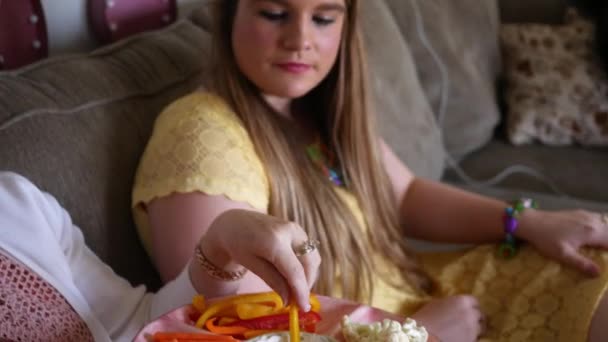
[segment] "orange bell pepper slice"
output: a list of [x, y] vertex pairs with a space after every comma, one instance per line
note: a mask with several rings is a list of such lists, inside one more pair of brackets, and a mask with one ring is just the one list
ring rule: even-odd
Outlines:
[[222, 317], [218, 316], [218, 318], [217, 325], [222, 326], [224, 326], [235, 322], [239, 320], [237, 318], [229, 317]]
[[222, 335], [241, 335], [247, 331], [252, 330], [245, 327], [239, 326], [222, 326], [214, 324], [218, 320], [217, 316], [206, 321], [205, 326], [210, 332]]

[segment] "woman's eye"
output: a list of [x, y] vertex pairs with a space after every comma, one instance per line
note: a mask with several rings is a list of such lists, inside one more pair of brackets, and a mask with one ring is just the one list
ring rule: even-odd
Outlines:
[[326, 26], [331, 24], [335, 22], [335, 19], [333, 18], [319, 16], [315, 16], [314, 15], [313, 20], [317, 25], [322, 26]]
[[287, 18], [287, 12], [271, 11], [260, 11], [260, 15], [264, 18], [271, 21], [279, 21], [283, 20]]

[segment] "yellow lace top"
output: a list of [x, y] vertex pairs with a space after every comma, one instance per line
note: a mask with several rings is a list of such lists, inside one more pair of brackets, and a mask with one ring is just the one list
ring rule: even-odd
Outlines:
[[[523, 248], [515, 259], [506, 260], [496, 256], [495, 246], [485, 245], [465, 251], [446, 253], [429, 253], [420, 255], [424, 267], [441, 284], [440, 295], [473, 294], [479, 299], [482, 309], [488, 316], [489, 329], [482, 341], [584, 341], [594, 311], [608, 283], [608, 258], [606, 253], [588, 250], [588, 254], [606, 270], [600, 278], [588, 279], [577, 272], [547, 260], [530, 248]], [[140, 236], [146, 248], [150, 248], [149, 229], [144, 205], [153, 199], [177, 192], [185, 193], [197, 191], [212, 195], [224, 195], [231, 199], [248, 203], [253, 207], [266, 211], [269, 203], [269, 183], [262, 164], [256, 153], [250, 138], [236, 114], [218, 97], [208, 93], [198, 92], [180, 99], [169, 106], [157, 119], [152, 136], [140, 163], [133, 192], [134, 215]], [[410, 314], [432, 298], [418, 295], [406, 282], [397, 288], [390, 286], [379, 275], [374, 282], [375, 290], [371, 305], [396, 313]], [[335, 189], [350, 208], [364, 229], [362, 213], [354, 196], [342, 188]], [[399, 271], [391, 262], [377, 255], [372, 255], [379, 274], [386, 272], [397, 275]]]

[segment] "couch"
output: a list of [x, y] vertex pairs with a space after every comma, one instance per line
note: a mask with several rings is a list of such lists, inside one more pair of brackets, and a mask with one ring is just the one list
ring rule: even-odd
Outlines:
[[[375, 106], [382, 135], [419, 177], [442, 180], [463, 188], [506, 199], [527, 195], [535, 196], [546, 209], [580, 207], [603, 212], [608, 211], [608, 161], [604, 150], [578, 147], [512, 146], [504, 139], [501, 129], [504, 113], [496, 85], [501, 75], [501, 56], [497, 37], [500, 21], [559, 21], [565, 4], [557, 0], [529, 1], [427, 0], [362, 0], [365, 7], [363, 23], [368, 49]], [[131, 189], [136, 168], [151, 132], [156, 115], [169, 103], [196, 88], [209, 69], [209, 16], [203, 10], [162, 30], [140, 34], [88, 53], [55, 57], [13, 71], [0, 73], [0, 169], [21, 173], [43, 189], [55, 195], [84, 233], [90, 247], [119, 274], [136, 284], [144, 283], [154, 290], [159, 284], [159, 278], [138, 240], [131, 215]], [[506, 167], [515, 164], [524, 164], [548, 177], [565, 197], [547, 187], [547, 180], [541, 181], [524, 174], [517, 174], [497, 184], [485, 185], [475, 181], [490, 178]], [[522, 17], [522, 8], [528, 9]]]

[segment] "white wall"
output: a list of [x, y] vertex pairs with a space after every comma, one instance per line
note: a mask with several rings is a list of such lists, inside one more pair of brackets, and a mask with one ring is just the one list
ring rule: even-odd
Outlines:
[[[47, 26], [49, 41], [49, 54], [52, 55], [89, 51], [93, 49], [97, 46], [97, 42], [89, 29], [87, 14], [87, 0], [42, 0]], [[201, 6], [205, 0], [178, 0], [178, 18], [186, 18], [193, 10]], [[116, 1], [131, 1], [129, 0], [113, 0]]]
[[85, 51], [90, 50], [95, 47], [96, 43], [88, 28], [86, 6], [87, 0], [42, 0], [45, 16], [49, 41], [49, 54], [53, 55], [65, 53]]

